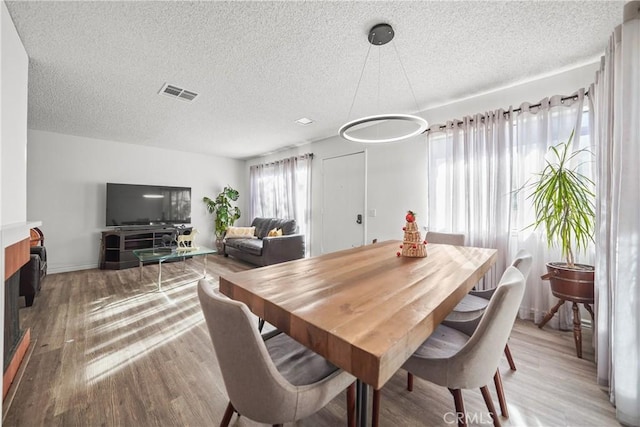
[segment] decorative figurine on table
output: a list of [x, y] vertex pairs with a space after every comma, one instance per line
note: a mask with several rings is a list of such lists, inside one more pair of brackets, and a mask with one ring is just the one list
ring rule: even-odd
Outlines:
[[397, 256], [410, 257], [427, 257], [427, 252], [426, 247], [427, 243], [426, 240], [423, 241], [415, 218], [416, 214], [412, 211], [408, 211], [405, 217], [406, 223], [405, 227], [403, 227], [404, 234], [402, 246], [400, 244], [401, 251], [397, 252]]
[[198, 248], [194, 246], [195, 240], [194, 242], [195, 237], [198, 232], [194, 227], [189, 234], [184, 234], [177, 236], [177, 249], [182, 251], [193, 250], [197, 250]]

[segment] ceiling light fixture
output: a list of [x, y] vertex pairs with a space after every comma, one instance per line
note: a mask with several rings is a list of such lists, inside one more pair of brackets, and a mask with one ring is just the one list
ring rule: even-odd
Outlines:
[[295, 122], [303, 126], [308, 125], [314, 122], [313, 120], [305, 117], [302, 117], [302, 118], [295, 120]]
[[[372, 115], [349, 121], [339, 128], [339, 135], [350, 141], [365, 143], [383, 143], [400, 141], [420, 134], [426, 130], [428, 126], [427, 121], [419, 116], [407, 114], [381, 114]], [[382, 23], [372, 27], [368, 35], [369, 47], [349, 112], [350, 117], [358, 93], [372, 45], [381, 46], [390, 42], [395, 34], [390, 24]], [[371, 125], [383, 126], [387, 124], [392, 124], [382, 134], [378, 132], [372, 136], [371, 134], [358, 136], [357, 132]], [[394, 48], [415, 103], [417, 112], [419, 109], [417, 101], [406, 72], [394, 43]], [[378, 99], [380, 91], [380, 81], [378, 77]]]

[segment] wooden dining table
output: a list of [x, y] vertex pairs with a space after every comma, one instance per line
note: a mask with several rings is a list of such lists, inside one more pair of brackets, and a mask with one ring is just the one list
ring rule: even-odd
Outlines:
[[221, 276], [219, 286], [221, 292], [231, 298], [245, 303], [254, 314], [270, 323], [358, 379], [358, 419], [360, 425], [367, 425], [367, 385], [379, 390], [429, 336], [439, 324], [495, 263], [497, 254], [495, 249], [435, 244], [427, 244], [428, 257], [422, 258], [397, 257], [401, 242], [392, 240], [318, 256]]

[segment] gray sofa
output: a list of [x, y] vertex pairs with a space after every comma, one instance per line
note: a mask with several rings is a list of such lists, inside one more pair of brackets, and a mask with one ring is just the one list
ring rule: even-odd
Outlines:
[[[247, 239], [241, 238], [225, 239], [223, 251], [224, 255], [243, 260], [258, 266], [264, 266], [304, 258], [305, 250], [304, 235], [298, 233], [295, 219], [263, 218], [255, 218], [250, 226], [255, 226], [255, 233], [256, 239]], [[274, 237], [268, 237], [269, 231], [278, 228], [282, 230], [282, 236]]]

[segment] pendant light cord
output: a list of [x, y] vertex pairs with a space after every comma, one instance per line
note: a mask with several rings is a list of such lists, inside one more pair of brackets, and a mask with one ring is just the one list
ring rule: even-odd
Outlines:
[[379, 52], [378, 59], [378, 70], [377, 99], [377, 111], [380, 111], [380, 97], [381, 77], [381, 50], [382, 49], [378, 48], [378, 54]]
[[[377, 110], [375, 111], [381, 111], [380, 108], [380, 98], [381, 76], [381, 53], [382, 49], [378, 46], [378, 75], [377, 96]], [[376, 128], [375, 126], [376, 135], [376, 139], [380, 139], [380, 128], [378, 125]]]
[[369, 47], [365, 59], [358, 82], [349, 111], [347, 119], [348, 119], [352, 116], [351, 115], [359, 89], [361, 83], [368, 59], [370, 52], [372, 44], [369, 44]]
[[416, 108], [416, 112], [417, 114], [420, 110], [415, 93], [414, 92], [411, 84], [408, 77], [407, 73], [400, 56], [398, 51], [394, 40], [391, 41], [402, 69], [404, 75], [412, 95]]

